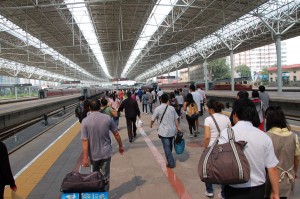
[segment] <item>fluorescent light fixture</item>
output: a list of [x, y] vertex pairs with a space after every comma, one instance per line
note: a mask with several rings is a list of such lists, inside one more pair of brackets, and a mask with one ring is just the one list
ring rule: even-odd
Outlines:
[[159, 0], [159, 1], [154, 7], [144, 27], [136, 44], [125, 66], [121, 75], [121, 77], [126, 77], [129, 68], [133, 67], [132, 65], [138, 56], [147, 44], [153, 35], [157, 30], [163, 21], [173, 8], [175, 4], [176, 4], [178, 0]]
[[[87, 8], [85, 2], [82, 0], [65, 0], [65, 4], [66, 3], [68, 8], [76, 22], [76, 23], [89, 45], [100, 65], [105, 73], [108, 77], [109, 78], [111, 78], [101, 50], [100, 45], [98, 41], [94, 27]], [[81, 3], [82, 1], [82, 4], [71, 4], [74, 3]]]

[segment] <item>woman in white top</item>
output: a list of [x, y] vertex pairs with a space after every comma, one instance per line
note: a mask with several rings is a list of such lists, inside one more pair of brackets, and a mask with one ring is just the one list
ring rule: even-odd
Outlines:
[[[230, 122], [229, 117], [221, 113], [224, 108], [224, 104], [213, 99], [207, 102], [208, 112], [210, 116], [207, 117], [204, 122], [204, 128], [205, 132], [204, 139], [204, 147], [206, 148], [211, 146], [215, 141], [219, 134], [222, 130], [227, 128], [230, 126]], [[213, 197], [213, 188], [212, 184], [208, 183], [205, 183], [206, 187], [206, 190], [205, 195], [209, 197]], [[224, 198], [223, 189], [223, 185], [221, 194], [219, 194], [219, 198]], [[218, 124], [218, 129], [217, 127]]]
[[[119, 99], [118, 99], [114, 93], [113, 92], [110, 96], [109, 101], [109, 106], [110, 106], [115, 110], [117, 111], [121, 103]], [[115, 122], [118, 128], [119, 120], [119, 116], [115, 117], [113, 117], [113, 119]]]

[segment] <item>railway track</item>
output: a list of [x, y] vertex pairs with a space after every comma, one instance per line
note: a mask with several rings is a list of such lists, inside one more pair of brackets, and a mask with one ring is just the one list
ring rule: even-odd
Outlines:
[[[47, 115], [50, 116], [61, 116], [61, 117], [57, 122], [53, 123], [43, 130], [42, 131], [19, 144], [9, 151], [8, 153], [11, 154], [30, 142], [46, 132], [47, 132], [70, 117], [74, 115], [74, 110], [76, 106], [79, 103], [75, 103], [66, 107], [65, 108], [64, 110], [60, 109], [52, 112]], [[44, 120], [43, 116], [35, 119], [19, 125], [15, 127], [8, 129], [7, 129], [0, 134], [0, 139], [1, 141], [15, 135], [19, 132], [39, 122]]]

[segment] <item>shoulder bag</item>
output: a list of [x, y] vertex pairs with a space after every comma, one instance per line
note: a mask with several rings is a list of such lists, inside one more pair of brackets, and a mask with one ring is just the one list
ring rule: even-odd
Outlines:
[[227, 132], [228, 134], [229, 142], [224, 144], [218, 144], [219, 136], [211, 147], [206, 148], [203, 152], [199, 161], [198, 166], [198, 172], [200, 179], [204, 182], [214, 184], [239, 184], [244, 183], [249, 181], [250, 177], [250, 166], [248, 161], [243, 151], [244, 147], [246, 146], [247, 142], [243, 141], [236, 142], [234, 136], [234, 132], [232, 128], [228, 128]]
[[[158, 129], [162, 121], [166, 111], [168, 107], [168, 105], [167, 105], [160, 120], [160, 122], [158, 127]], [[161, 138], [162, 136], [161, 137], [158, 133], [158, 137]]]

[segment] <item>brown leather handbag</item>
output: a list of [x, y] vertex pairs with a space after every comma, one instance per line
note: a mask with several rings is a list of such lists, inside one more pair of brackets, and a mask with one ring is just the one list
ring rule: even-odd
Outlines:
[[228, 128], [228, 134], [229, 142], [224, 144], [218, 144], [218, 137], [212, 146], [205, 149], [199, 161], [198, 168], [198, 173], [202, 181], [213, 184], [239, 184], [244, 183], [249, 181], [250, 177], [250, 166], [248, 161], [243, 151], [244, 147], [246, 146], [247, 142], [243, 141], [235, 142], [234, 133], [232, 128]]

